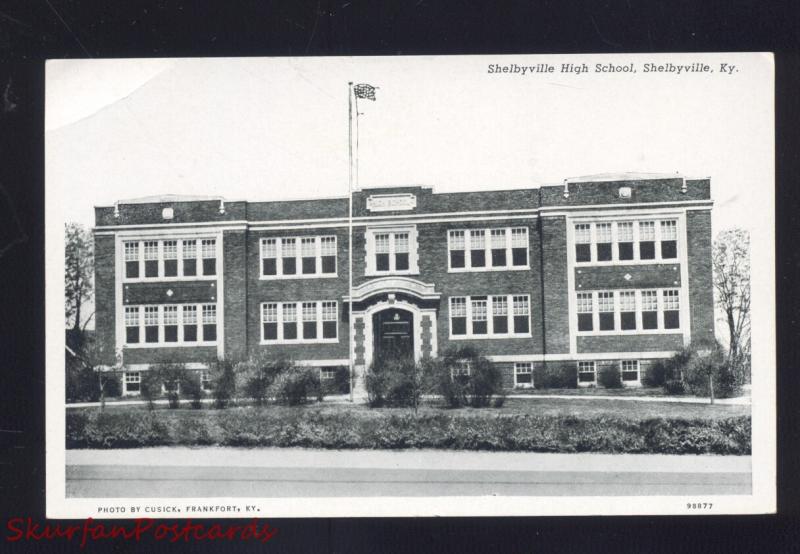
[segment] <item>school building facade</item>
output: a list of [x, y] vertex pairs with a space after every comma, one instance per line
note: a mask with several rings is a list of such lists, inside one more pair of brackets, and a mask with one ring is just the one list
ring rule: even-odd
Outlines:
[[287, 201], [254, 202], [171, 196], [134, 200], [96, 208], [95, 244], [96, 334], [108, 365], [124, 372], [123, 393], [136, 394], [141, 376], [155, 361], [169, 358], [201, 371], [217, 358], [241, 359], [261, 353], [291, 357], [296, 363], [319, 368], [323, 377], [353, 362], [356, 390], [363, 390], [363, 375], [378, 355], [434, 357], [451, 347], [471, 344], [502, 368], [507, 387], [533, 387], [535, 368], [544, 364], [574, 364], [579, 386], [596, 385], [600, 367], [613, 365], [626, 385], [639, 385], [647, 365], [688, 344], [714, 341], [714, 313], [711, 266], [711, 180], [666, 176], [621, 175], [566, 180], [563, 185], [500, 191], [438, 193], [421, 186], [363, 189], [352, 193], [352, 217], [348, 197]]

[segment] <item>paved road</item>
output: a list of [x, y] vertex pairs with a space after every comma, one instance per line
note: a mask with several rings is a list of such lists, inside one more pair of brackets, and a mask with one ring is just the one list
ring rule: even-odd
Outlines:
[[718, 495], [751, 493], [750, 456], [678, 456], [407, 451], [340, 451], [301, 449], [240, 449], [211, 447], [194, 449], [185, 448], [90, 451], [67, 451], [66, 488], [68, 497], [257, 497], [261, 498], [363, 496], [433, 496], [520, 495], [541, 496], [652, 495]]

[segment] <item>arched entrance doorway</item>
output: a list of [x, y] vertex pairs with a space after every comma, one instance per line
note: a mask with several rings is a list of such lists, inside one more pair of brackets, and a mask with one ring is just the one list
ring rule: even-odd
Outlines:
[[415, 359], [414, 326], [414, 314], [408, 310], [397, 308], [387, 308], [372, 315], [373, 331], [373, 351], [375, 360], [402, 359]]

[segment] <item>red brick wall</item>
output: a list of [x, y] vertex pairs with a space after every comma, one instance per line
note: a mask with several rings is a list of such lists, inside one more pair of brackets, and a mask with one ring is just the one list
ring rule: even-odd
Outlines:
[[[681, 283], [680, 264], [674, 263], [670, 264], [634, 265], [624, 265], [585, 267], [575, 267], [575, 287], [577, 291], [586, 290], [634, 289], [649, 288], [658, 288], [679, 287]], [[626, 274], [631, 276], [630, 280], [625, 279]]]
[[715, 340], [714, 297], [712, 275], [712, 263], [711, 211], [688, 211], [686, 219], [687, 223], [688, 240], [689, 292], [691, 312], [691, 334], [692, 342], [697, 344], [710, 343]]
[[683, 345], [683, 334], [642, 334], [638, 335], [577, 336], [577, 353], [583, 353], [634, 352], [657, 351], [668, 351], [680, 349]]
[[247, 301], [248, 287], [247, 276], [250, 270], [250, 265], [246, 263], [247, 257], [247, 231], [224, 231], [223, 236], [223, 246], [224, 312], [221, 318], [224, 323], [224, 347], [225, 357], [234, 360], [246, 358], [248, 344], [247, 325]]
[[101, 360], [103, 364], [110, 365], [115, 363], [115, 349], [116, 345], [115, 330], [116, 325], [115, 318], [115, 297], [116, 293], [115, 282], [115, 238], [111, 236], [94, 236], [95, 278], [94, 277], [95, 295], [95, 336], [101, 349]]
[[546, 315], [545, 328], [545, 345], [547, 354], [569, 353], [569, 319], [567, 261], [566, 222], [564, 216], [540, 218], [541, 225], [540, 231], [543, 261], [542, 269], [543, 281], [543, 308]]

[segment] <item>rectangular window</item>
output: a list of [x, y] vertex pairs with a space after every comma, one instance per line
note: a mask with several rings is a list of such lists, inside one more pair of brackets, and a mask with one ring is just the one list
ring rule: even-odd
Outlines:
[[395, 270], [400, 271], [404, 271], [409, 269], [409, 233], [394, 233], [395, 259]]
[[662, 290], [664, 329], [678, 329], [680, 326], [679, 307], [680, 309], [679, 291], [677, 290]]
[[650, 260], [655, 259], [655, 222], [651, 221], [639, 222], [639, 251], [641, 260]]
[[321, 263], [322, 273], [327, 274], [336, 274], [336, 257], [337, 253], [336, 240], [336, 236], [322, 236], [320, 240]]
[[614, 315], [614, 292], [609, 291], [607, 292], [598, 292], [599, 329], [601, 331], [615, 330]]
[[210, 374], [208, 371], [200, 371], [200, 379], [201, 387], [203, 391], [210, 391], [212, 388], [212, 382]]
[[297, 272], [297, 262], [296, 258], [297, 254], [297, 242], [295, 238], [282, 238], [281, 243], [282, 251], [281, 255], [282, 259], [282, 275], [295, 275]]
[[305, 275], [312, 274], [316, 274], [317, 270], [316, 259], [316, 237], [305, 237], [301, 239], [301, 261], [302, 273]]
[[183, 271], [183, 276], [197, 276], [197, 244], [196, 240], [183, 240], [182, 243]]
[[578, 293], [577, 296], [578, 331], [593, 331], [593, 298], [592, 293]]
[[668, 220], [666, 221], [661, 221], [661, 259], [672, 259], [677, 258], [677, 220]]
[[639, 360], [623, 360], [621, 363], [621, 378], [623, 382], [639, 382]]
[[159, 310], [158, 306], [144, 306], [144, 313], [145, 337], [145, 343], [159, 343]]
[[163, 310], [164, 338], [164, 342], [178, 342], [178, 305], [164, 305]]
[[618, 259], [622, 261], [629, 260], [633, 260], [634, 256], [633, 245], [634, 245], [633, 232], [633, 222], [618, 222], [617, 228]]
[[297, 323], [297, 305], [294, 303], [284, 303], [282, 306], [283, 330], [283, 340], [294, 340], [298, 338]]
[[529, 298], [527, 295], [513, 296], [513, 316], [514, 328], [513, 332], [516, 334], [526, 334], [530, 332], [530, 326], [529, 322], [530, 318], [529, 305]]
[[485, 241], [486, 239], [484, 230], [472, 230], [470, 233], [470, 259], [472, 268], [481, 268], [486, 266], [486, 262]]
[[138, 306], [125, 306], [125, 315], [124, 315], [126, 331], [126, 344], [134, 344], [139, 343], [139, 339], [140, 311]]
[[216, 275], [216, 239], [201, 239], [201, 250], [202, 258], [203, 275], [208, 276], [212, 276]]
[[278, 303], [264, 303], [262, 306], [262, 340], [269, 341], [278, 341]]
[[641, 291], [642, 327], [646, 330], [658, 329], [658, 304], [657, 291], [653, 290], [646, 290]]
[[158, 263], [158, 241], [146, 241], [143, 243], [144, 247], [145, 271], [144, 276], [147, 278], [156, 278], [159, 276]]
[[337, 368], [333, 367], [320, 367], [320, 379], [323, 381], [331, 381], [335, 379], [337, 371]]
[[465, 297], [451, 297], [450, 302], [451, 334], [462, 336], [467, 334], [466, 327], [467, 314]]
[[322, 338], [327, 339], [333, 339], [337, 338], [337, 324], [338, 320], [337, 313], [337, 302], [333, 301], [324, 301], [322, 304]]
[[184, 305], [182, 309], [183, 342], [197, 342], [198, 338], [197, 325], [197, 306], [193, 305]]
[[620, 318], [621, 330], [636, 330], [636, 296], [635, 291], [622, 291], [619, 293], [620, 311]]
[[471, 360], [455, 360], [451, 368], [451, 378], [461, 377], [463, 378], [468, 377], [471, 373]]
[[381, 233], [374, 236], [375, 241], [376, 271], [389, 271], [390, 269], [389, 265], [390, 247], [390, 235], [387, 233]]
[[125, 242], [124, 245], [125, 269], [125, 277], [131, 279], [139, 278], [139, 242]]
[[507, 265], [506, 252], [506, 229], [492, 229], [490, 233], [491, 258], [492, 262], [492, 267], [504, 267]]
[[272, 276], [277, 275], [277, 239], [273, 238], [261, 239], [262, 276]]
[[164, 277], [178, 277], [178, 263], [177, 240], [166, 240], [162, 243], [164, 263]]
[[596, 383], [596, 366], [594, 361], [578, 361], [578, 382], [583, 384]]
[[611, 223], [598, 223], [595, 225], [597, 256], [597, 261], [612, 261], [612, 227]]
[[508, 298], [505, 296], [492, 296], [492, 332], [495, 334], [504, 334], [508, 333]]
[[575, 233], [576, 262], [591, 262], [591, 224], [576, 224], [574, 229]]
[[141, 372], [125, 372], [124, 374], [125, 392], [127, 393], [140, 391], [141, 377]]
[[217, 312], [215, 303], [208, 305], [202, 305], [202, 317], [203, 337], [203, 341], [208, 342], [214, 342], [217, 338], [217, 327], [216, 322]]
[[465, 232], [461, 230], [456, 230], [452, 231], [449, 231], [449, 245], [450, 267], [454, 269], [465, 267]]
[[472, 323], [472, 335], [485, 335], [488, 333], [487, 320], [487, 302], [486, 297], [471, 297]]
[[528, 236], [528, 228], [513, 228], [511, 230], [512, 262], [513, 266], [528, 266], [528, 251], [529, 247]]
[[529, 388], [533, 386], [533, 364], [529, 362], [518, 362], [514, 364], [515, 387]]
[[303, 331], [303, 339], [317, 339], [317, 315], [316, 302], [304, 302], [302, 305]]

